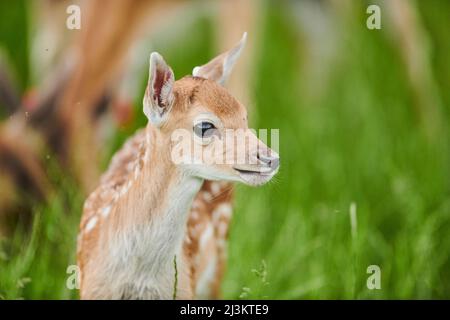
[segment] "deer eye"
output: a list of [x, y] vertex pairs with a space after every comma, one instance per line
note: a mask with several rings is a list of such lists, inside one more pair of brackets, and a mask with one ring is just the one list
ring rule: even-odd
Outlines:
[[211, 137], [213, 135], [216, 128], [213, 123], [206, 121], [201, 121], [194, 126], [194, 132], [198, 137], [205, 138]]

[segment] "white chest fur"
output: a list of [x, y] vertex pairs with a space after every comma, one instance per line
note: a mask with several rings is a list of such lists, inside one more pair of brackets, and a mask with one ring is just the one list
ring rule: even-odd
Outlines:
[[[171, 299], [173, 295], [175, 278], [174, 258], [177, 257], [177, 270], [180, 275], [185, 272], [181, 255], [182, 245], [186, 230], [187, 217], [193, 198], [201, 187], [203, 181], [197, 178], [185, 177], [174, 188], [163, 212], [155, 214], [150, 212], [148, 222], [138, 225], [134, 225], [113, 235], [112, 240], [107, 245], [107, 258], [104, 263], [105, 273], [104, 281], [108, 282], [109, 291], [115, 293], [113, 298], [146, 299]], [[183, 294], [182, 287], [178, 292]]]

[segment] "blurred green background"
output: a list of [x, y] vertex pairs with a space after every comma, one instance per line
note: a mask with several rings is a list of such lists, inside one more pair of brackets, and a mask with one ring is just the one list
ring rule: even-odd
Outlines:
[[[395, 18], [389, 18], [382, 5], [382, 30], [369, 30], [366, 26], [368, 1], [349, 1], [345, 13], [327, 12], [329, 20], [308, 21], [302, 13], [304, 7], [296, 1], [261, 1], [259, 7], [258, 35], [251, 59], [252, 67], [250, 95], [252, 102], [250, 121], [253, 128], [279, 128], [281, 169], [275, 181], [264, 187], [252, 189], [239, 184], [230, 237], [227, 273], [222, 288], [223, 297], [233, 299], [363, 299], [450, 298], [450, 138], [448, 129], [450, 98], [450, 1], [428, 1], [410, 1], [419, 18], [421, 43], [413, 44], [426, 55], [414, 61], [414, 52], [402, 49], [403, 40], [395, 37]], [[48, 162], [48, 174], [60, 188], [47, 204], [35, 204], [33, 228], [18, 227], [12, 238], [2, 239], [0, 250], [0, 298], [9, 299], [66, 299], [78, 297], [77, 291], [66, 289], [66, 266], [75, 263], [76, 237], [83, 199], [77, 188], [50, 158]], [[20, 90], [36, 85], [30, 78], [30, 43], [34, 26], [30, 3], [26, 1], [0, 1], [0, 50], [9, 60]], [[203, 63], [217, 53], [213, 17], [205, 15], [195, 20], [171, 42], [156, 38], [153, 44], [172, 66], [177, 77], [190, 73], [192, 67]], [[136, 118], [131, 126], [116, 131], [104, 159], [105, 167], [113, 153], [136, 128], [144, 124], [139, 96], [135, 97]], [[381, 290], [369, 290], [366, 285], [368, 265], [378, 265], [381, 269]], [[353, 203], [357, 222], [352, 228], [349, 210]], [[409, 67], [415, 63], [417, 72], [410, 74]], [[324, 30], [313, 23], [326, 25]], [[146, 74], [141, 82], [144, 89]]]

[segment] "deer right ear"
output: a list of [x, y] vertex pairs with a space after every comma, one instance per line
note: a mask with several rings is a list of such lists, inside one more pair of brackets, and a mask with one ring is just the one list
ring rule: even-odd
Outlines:
[[174, 79], [174, 74], [172, 70], [166, 63], [160, 54], [156, 52], [152, 52], [150, 56], [149, 78], [148, 83], [143, 101], [144, 113], [152, 124], [159, 127], [164, 123], [172, 107], [174, 99], [173, 88], [175, 80]]
[[224, 85], [229, 77], [234, 65], [239, 57], [246, 43], [247, 33], [245, 32], [242, 37], [240, 41], [234, 47], [228, 51], [221, 54], [206, 64], [202, 66], [198, 66], [193, 69], [193, 76], [201, 77], [215, 81], [220, 84]]

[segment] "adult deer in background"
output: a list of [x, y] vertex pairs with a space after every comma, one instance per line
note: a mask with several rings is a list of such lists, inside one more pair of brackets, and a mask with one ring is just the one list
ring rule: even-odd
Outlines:
[[[180, 299], [203, 298], [216, 298], [223, 270], [226, 235], [231, 212], [230, 199], [225, 193], [231, 180], [251, 185], [261, 185], [270, 180], [278, 171], [279, 157], [262, 142], [248, 129], [246, 109], [221, 86], [225, 83], [245, 43], [245, 35], [236, 47], [220, 55], [205, 65], [194, 68], [193, 76], [188, 76], [176, 81], [172, 70], [158, 53], [151, 53], [150, 60], [149, 79], [144, 98], [144, 113], [149, 121], [148, 125], [131, 137], [112, 159], [109, 169], [102, 177], [100, 185], [86, 200], [80, 228], [78, 243], [78, 264], [80, 268], [80, 295], [82, 299], [172, 299], [174, 294]], [[193, 162], [180, 163], [173, 161], [173, 133], [180, 129], [189, 132], [189, 141], [197, 148], [208, 151], [224, 141], [226, 129], [241, 129], [246, 135], [249, 148], [235, 148], [245, 151], [245, 158], [252, 160], [244, 165], [234, 162], [218, 163], [201, 158]], [[175, 278], [175, 265], [178, 272]]]

